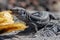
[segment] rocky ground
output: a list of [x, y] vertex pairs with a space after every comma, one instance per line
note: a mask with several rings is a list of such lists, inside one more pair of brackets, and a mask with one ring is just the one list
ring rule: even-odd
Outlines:
[[25, 35], [27, 36], [22, 36], [16, 35], [14, 36], [0, 36], [0, 40], [60, 40], [60, 36], [50, 37], [43, 37], [35, 35], [35, 37], [31, 37], [29, 34], [29, 36]]

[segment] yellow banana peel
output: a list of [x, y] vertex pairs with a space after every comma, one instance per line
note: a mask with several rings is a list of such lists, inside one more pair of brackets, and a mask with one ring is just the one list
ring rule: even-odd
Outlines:
[[25, 30], [27, 28], [25, 23], [19, 22], [20, 23], [15, 23], [13, 19], [13, 16], [11, 15], [11, 11], [4, 11], [0, 12], [0, 34], [2, 30], [4, 32], [2, 33], [9, 32], [10, 32], [18, 30]]

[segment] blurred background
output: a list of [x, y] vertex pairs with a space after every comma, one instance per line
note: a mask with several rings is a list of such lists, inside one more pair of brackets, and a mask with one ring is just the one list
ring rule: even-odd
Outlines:
[[60, 0], [0, 0], [0, 6], [1, 4], [0, 9], [0, 10], [9, 9], [11, 9], [15, 7], [20, 7], [24, 8], [28, 10], [32, 10], [41, 11], [48, 11], [53, 12], [60, 11]]

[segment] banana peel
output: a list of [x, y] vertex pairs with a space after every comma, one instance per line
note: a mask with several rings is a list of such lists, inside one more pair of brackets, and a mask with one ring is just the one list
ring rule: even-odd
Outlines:
[[13, 19], [13, 16], [10, 14], [13, 12], [9, 11], [3, 11], [1, 12], [0, 13], [0, 34], [3, 33], [15, 31], [20, 30], [22, 31], [26, 29], [27, 27], [25, 23], [19, 22], [15, 23]]
[[7, 19], [1, 18], [0, 19], [0, 23], [7, 21], [5, 20]]
[[[10, 32], [19, 30], [22, 31], [26, 29], [27, 28], [25, 24], [21, 23], [14, 23], [14, 24], [2, 25], [0, 25], [0, 31], [3, 31], [2, 33]], [[0, 33], [1, 33], [2, 32], [0, 32]]]
[[[0, 25], [7, 25], [7, 24], [11, 24], [14, 23], [13, 16], [12, 16], [10, 11], [2, 11], [2, 12], [0, 12], [0, 21], [1, 22]], [[4, 20], [4, 21], [3, 20]], [[3, 21], [3, 22], [2, 21]]]

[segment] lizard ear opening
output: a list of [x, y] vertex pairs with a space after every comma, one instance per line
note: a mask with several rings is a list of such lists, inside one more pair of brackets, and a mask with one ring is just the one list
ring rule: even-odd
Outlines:
[[52, 4], [56, 4], [58, 2], [54, 1], [53, 0]]

